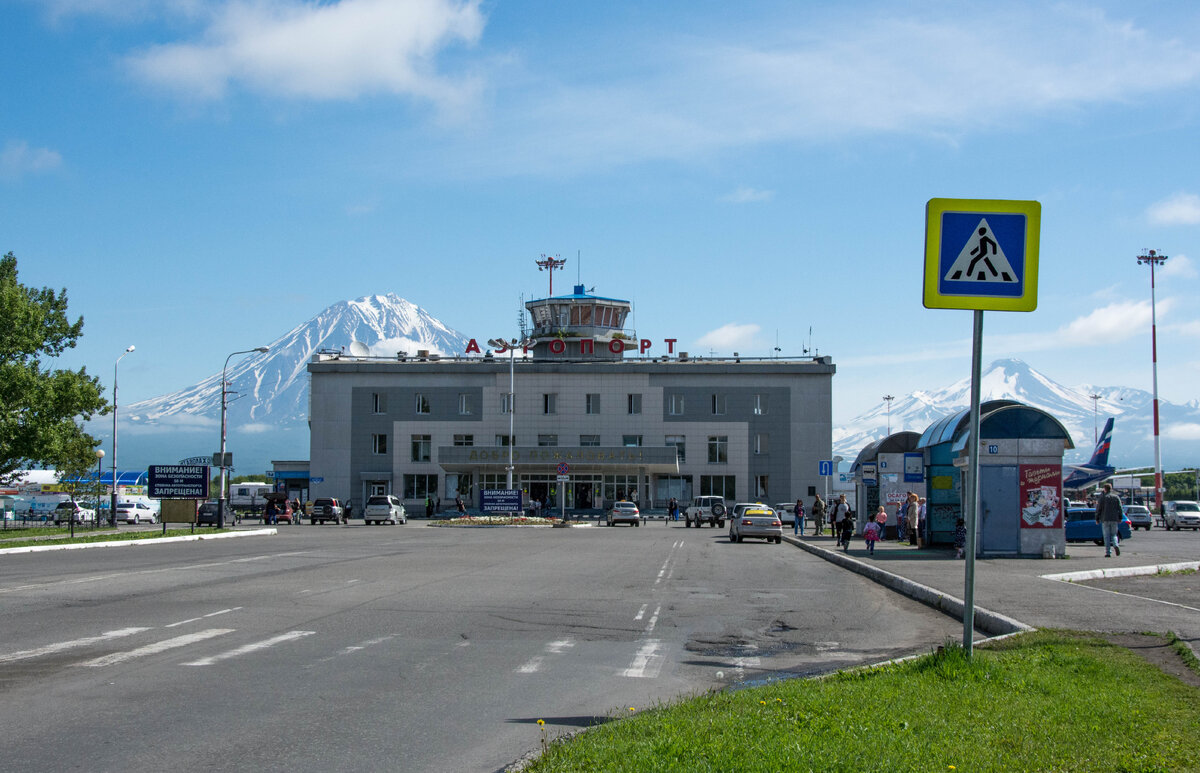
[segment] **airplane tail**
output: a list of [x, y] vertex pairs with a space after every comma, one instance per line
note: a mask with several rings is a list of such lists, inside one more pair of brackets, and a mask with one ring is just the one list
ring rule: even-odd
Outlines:
[[1108, 459], [1111, 443], [1114, 419], [1110, 417], [1100, 435], [1092, 456], [1088, 463], [1089, 466], [1102, 467], [1108, 466]]

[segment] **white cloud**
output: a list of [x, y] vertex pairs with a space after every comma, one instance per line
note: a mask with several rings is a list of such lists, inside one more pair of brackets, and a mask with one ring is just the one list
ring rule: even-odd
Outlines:
[[750, 203], [768, 201], [774, 197], [774, 191], [768, 190], [761, 190], [745, 186], [741, 186], [736, 189], [722, 198], [723, 201], [734, 203]]
[[1179, 192], [1168, 198], [1153, 204], [1147, 209], [1147, 218], [1152, 225], [1191, 225], [1200, 224], [1200, 195]]
[[28, 174], [35, 174], [49, 171], [59, 168], [62, 162], [61, 156], [58, 152], [45, 148], [31, 148], [26, 141], [10, 140], [5, 145], [3, 151], [0, 151], [0, 177], [8, 179], [16, 179]]
[[724, 353], [732, 352], [736, 350], [749, 349], [755, 345], [755, 341], [761, 329], [759, 325], [753, 324], [741, 324], [729, 323], [707, 333], [700, 337], [696, 342], [701, 346]]
[[1165, 427], [1162, 434], [1168, 438], [1178, 440], [1200, 440], [1200, 423], [1172, 423]]
[[1187, 256], [1183, 255], [1169, 256], [1167, 261], [1162, 265], [1159, 276], [1166, 278], [1179, 278], [1192, 279], [1197, 277], [1197, 271], [1195, 266]]
[[263, 423], [249, 423], [236, 426], [237, 431], [247, 434], [261, 434], [273, 431], [277, 431], [277, 428], [272, 425]]
[[233, 84], [270, 95], [314, 99], [352, 99], [365, 94], [385, 93], [420, 97], [451, 108], [471, 99], [477, 87], [470, 79], [452, 80], [438, 73], [434, 61], [438, 53], [453, 42], [475, 43], [482, 34], [484, 19], [477, 0], [344, 0], [334, 3], [254, 0], [217, 5], [198, 40], [157, 45], [129, 58], [133, 71], [146, 81], [196, 98], [220, 99]]

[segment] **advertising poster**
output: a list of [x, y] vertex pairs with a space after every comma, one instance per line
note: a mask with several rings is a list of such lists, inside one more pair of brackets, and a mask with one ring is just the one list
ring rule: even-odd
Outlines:
[[1019, 470], [1021, 513], [1020, 528], [1062, 528], [1062, 465], [1020, 465]]

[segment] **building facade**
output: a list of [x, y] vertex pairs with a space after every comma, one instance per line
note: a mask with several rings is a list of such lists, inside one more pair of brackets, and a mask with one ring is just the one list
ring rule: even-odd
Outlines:
[[309, 365], [312, 496], [334, 496], [358, 503], [374, 493], [394, 493], [411, 508], [431, 499], [446, 502], [460, 495], [471, 507], [482, 489], [507, 488], [511, 462], [513, 486], [553, 511], [596, 512], [619, 499], [634, 499], [644, 508], [662, 508], [672, 496], [685, 503], [696, 495], [721, 495], [730, 501], [783, 502], [822, 491], [817, 461], [829, 458], [831, 438], [831, 385], [835, 367], [827, 356], [801, 359], [696, 358], [674, 350], [673, 339], [664, 341], [667, 354], [654, 352], [655, 345], [623, 328], [629, 302], [586, 294], [579, 285], [572, 294], [529, 302], [535, 340], [524, 347], [483, 349], [474, 341], [459, 355], [377, 358], [328, 353], [315, 355]]

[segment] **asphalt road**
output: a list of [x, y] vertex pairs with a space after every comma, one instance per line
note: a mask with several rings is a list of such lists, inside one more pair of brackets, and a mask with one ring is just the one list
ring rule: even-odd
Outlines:
[[218, 771], [497, 770], [539, 744], [538, 718], [555, 734], [713, 687], [825, 671], [922, 651], [962, 635], [960, 623], [786, 544], [729, 543], [723, 531], [654, 523], [638, 528], [536, 529], [445, 529], [413, 523], [396, 527], [281, 527], [276, 536], [163, 545], [0, 556], [0, 609], [5, 639], [0, 661], [5, 769], [29, 771]]

